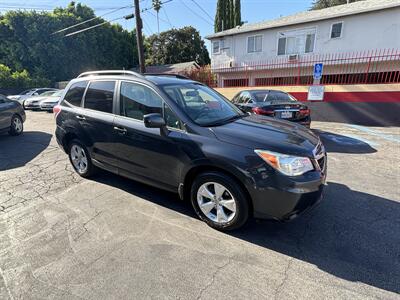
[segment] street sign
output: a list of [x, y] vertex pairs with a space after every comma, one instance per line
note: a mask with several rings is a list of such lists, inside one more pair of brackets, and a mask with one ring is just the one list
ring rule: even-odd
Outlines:
[[320, 80], [322, 78], [323, 68], [323, 64], [321, 63], [319, 63], [314, 65], [314, 72], [313, 74], [314, 80]]
[[309, 87], [308, 96], [308, 100], [311, 101], [323, 101], [324, 96], [324, 92], [325, 88], [323, 85], [314, 85]]

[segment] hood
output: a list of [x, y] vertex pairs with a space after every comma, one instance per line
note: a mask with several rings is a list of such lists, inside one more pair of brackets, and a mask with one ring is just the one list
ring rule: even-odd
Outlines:
[[286, 154], [313, 157], [313, 151], [320, 141], [318, 137], [306, 128], [298, 124], [273, 118], [257, 115], [250, 115], [246, 117], [224, 125], [210, 128], [219, 140], [229, 143], [253, 149], [268, 150], [275, 152]]
[[22, 96], [20, 95], [10, 95], [6, 97], [12, 100], [16, 100], [20, 98]]
[[46, 99], [46, 97], [40, 96], [33, 96], [35, 97], [30, 97], [25, 101], [28, 102], [41, 101]]

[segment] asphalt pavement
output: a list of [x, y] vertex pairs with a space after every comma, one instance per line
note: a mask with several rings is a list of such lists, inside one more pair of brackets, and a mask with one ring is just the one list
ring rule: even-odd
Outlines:
[[312, 127], [322, 138], [328, 151], [328, 178], [323, 201], [313, 210], [289, 223], [250, 221], [245, 228], [228, 234], [215, 231], [196, 218], [189, 203], [179, 200], [177, 195], [166, 192], [104, 172], [90, 180], [81, 178], [74, 173], [65, 154], [59, 149], [54, 137], [54, 120], [52, 114], [28, 111], [25, 133], [18, 137], [0, 136], [0, 299], [146, 299], [150, 298], [177, 299], [400, 299], [400, 127], [369, 127], [335, 123], [314, 122]]

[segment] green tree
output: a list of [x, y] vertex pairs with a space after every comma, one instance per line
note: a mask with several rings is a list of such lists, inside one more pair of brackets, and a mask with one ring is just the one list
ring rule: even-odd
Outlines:
[[[347, 0], [314, 0], [314, 1], [311, 8], [312, 10], [316, 10], [330, 7], [339, 5], [346, 4], [347, 2]], [[348, 2], [353, 3], [351, 2], [362, 1], [360, 0], [351, 0]]]
[[56, 34], [52, 34], [59, 30], [86, 20], [95, 16], [93, 10], [87, 6], [71, 2], [66, 8], [57, 8], [51, 12], [19, 11], [12, 11], [0, 16], [0, 63], [4, 64], [18, 72], [25, 70], [34, 78], [44, 78], [53, 81], [69, 80], [81, 72], [96, 69], [115, 69], [130, 68], [137, 65], [137, 55], [135, 33], [124, 30], [121, 26], [108, 24], [99, 27], [70, 37], [64, 37], [65, 34], [71, 32], [104, 22], [104, 20], [100, 18], [64, 32]]
[[224, 13], [225, 9], [225, 0], [218, 0], [216, 14], [214, 22], [214, 31], [217, 32], [224, 30], [223, 23], [223, 21], [225, 17]]
[[241, 14], [241, 1], [239, 0], [235, 0], [234, 7], [234, 27], [242, 25]]
[[230, 29], [242, 24], [241, 19], [241, 9], [240, 0], [218, 0], [217, 5], [217, 9], [215, 18], [214, 23], [214, 29], [216, 33], [221, 31]]
[[195, 61], [202, 66], [210, 63], [209, 53], [208, 52], [204, 42], [201, 38], [199, 33], [194, 27], [189, 26], [179, 29], [173, 29], [162, 32], [158, 35], [152, 35], [145, 39], [146, 57], [146, 63], [152, 65], [158, 65], [179, 63], [184, 62]]

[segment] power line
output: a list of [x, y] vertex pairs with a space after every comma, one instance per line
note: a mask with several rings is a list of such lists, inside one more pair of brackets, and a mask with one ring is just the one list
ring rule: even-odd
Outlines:
[[64, 37], [67, 37], [75, 35], [95, 28], [106, 24], [115, 21], [119, 20], [124, 18], [125, 17], [120, 17], [107, 21], [105, 21], [99, 24], [94, 25], [90, 27], [85, 28], [71, 33], [65, 35]]
[[130, 5], [126, 6], [118, 8], [106, 13], [81, 22], [76, 24], [62, 29], [52, 33], [52, 35], [55, 34], [63, 32], [81, 25], [97, 19], [101, 18], [106, 15], [113, 13], [122, 9], [129, 8], [133, 7], [133, 5]]
[[164, 7], [162, 8], [168, 22], [172, 29], [174, 27], [171, 22], [168, 16], [165, 8]]
[[[154, 17], [156, 17], [157, 19], [157, 17], [153, 12], [149, 11], [144, 11], [147, 13], [148, 13]], [[161, 18], [158, 18], [165, 23], [169, 24], [167, 23], [169, 22]]]
[[204, 18], [196, 12], [191, 8], [187, 5], [186, 4], [183, 0], [180, 0], [183, 5], [195, 15], [207, 23], [212, 26], [214, 26], [210, 21]]
[[199, 10], [201, 10], [209, 17], [212, 22], [214, 22], [214, 18], [201, 6], [197, 3], [198, 2], [194, 0], [190, 0], [199, 8], [201, 9]]

